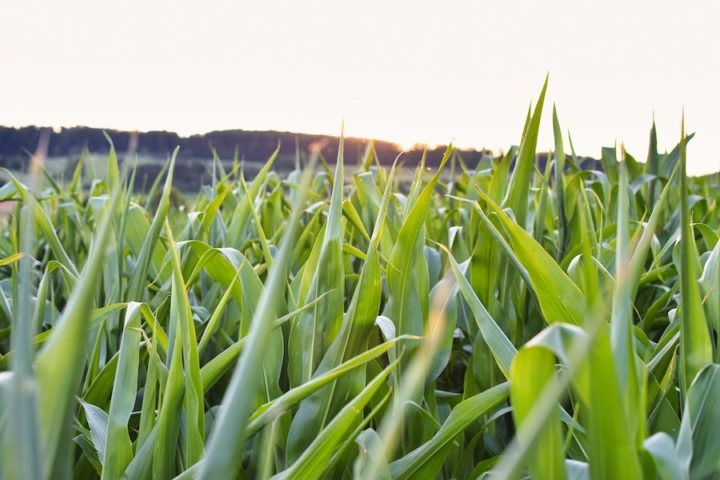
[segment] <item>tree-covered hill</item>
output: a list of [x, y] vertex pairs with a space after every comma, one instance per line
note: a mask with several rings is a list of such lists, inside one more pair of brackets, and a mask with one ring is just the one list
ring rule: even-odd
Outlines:
[[[280, 147], [274, 166], [278, 172], [289, 172], [294, 168], [298, 152], [303, 159], [315, 144], [322, 144], [321, 154], [329, 164], [334, 164], [338, 154], [339, 138], [335, 136], [273, 131], [225, 130], [183, 137], [174, 132], [162, 131], [134, 132], [84, 127], [64, 128], [58, 131], [47, 127], [30, 126], [18, 128], [0, 126], [0, 167], [20, 172], [27, 171], [32, 153], [38, 148], [42, 134], [49, 135], [47, 157], [60, 164], [51, 170], [60, 176], [71, 177], [78, 160], [84, 152], [104, 158], [108, 151], [109, 145], [106, 135], [111, 139], [121, 162], [128, 158], [139, 158], [136, 175], [136, 189], [146, 190], [162, 172], [163, 166], [175, 148], [179, 147], [174, 185], [181, 190], [196, 191], [199, 186], [210, 181], [213, 152], [227, 165], [235, 159], [244, 161], [244, 174], [247, 179], [253, 177], [258, 168]], [[438, 167], [446, 145], [427, 147], [420, 145], [405, 151], [401, 146], [387, 141], [373, 140], [375, 159], [388, 166], [400, 155], [403, 166], [412, 169], [420, 164], [424, 153], [426, 167]], [[366, 155], [370, 140], [362, 138], [344, 138], [344, 157], [349, 164], [359, 164]], [[458, 149], [457, 153], [468, 168], [474, 169], [482, 158], [491, 155], [488, 150]], [[600, 162], [585, 157], [581, 163], [583, 168], [602, 169]], [[539, 153], [537, 157], [537, 168], [544, 170], [547, 154]]]
[[[79, 156], [85, 148], [92, 153], [106, 153], [109, 145], [103, 133], [107, 133], [119, 154], [133, 149], [138, 155], [166, 158], [175, 147], [179, 147], [178, 161], [212, 158], [213, 149], [222, 160], [231, 160], [236, 156], [249, 162], [264, 162], [275, 149], [280, 146], [278, 162], [281, 166], [286, 163], [291, 167], [295, 157], [296, 147], [302, 153], [306, 152], [311, 144], [324, 140], [323, 155], [333, 163], [337, 153], [338, 140], [335, 136], [272, 131], [227, 130], [183, 137], [173, 132], [163, 131], [133, 132], [81, 127], [72, 127], [53, 132], [50, 139], [48, 153], [49, 157], [66, 157]], [[18, 160], [27, 159], [37, 146], [42, 132], [50, 129], [43, 127], [30, 126], [21, 128], [0, 127], [0, 165], [18, 167]], [[403, 151], [399, 145], [384, 141], [375, 141], [374, 146], [379, 158], [384, 162], [391, 162]], [[359, 158], [367, 148], [369, 140], [358, 138], [345, 138], [345, 153], [351, 158]], [[423, 150], [421, 146], [404, 153], [404, 162], [411, 165], [419, 163]], [[428, 164], [433, 165], [440, 161], [445, 146], [428, 149]], [[484, 152], [475, 150], [464, 150], [463, 157], [468, 164], [476, 164]]]

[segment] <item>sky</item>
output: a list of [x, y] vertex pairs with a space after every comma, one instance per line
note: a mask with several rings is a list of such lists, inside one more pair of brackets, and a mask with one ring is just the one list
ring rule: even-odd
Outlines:
[[552, 149], [552, 105], [556, 106], [567, 145], [568, 133], [578, 154], [598, 157], [602, 147], [622, 143], [638, 161], [646, 158], [650, 126], [656, 121], [660, 150], [670, 150], [680, 139], [683, 110], [687, 131], [697, 133], [688, 146], [688, 170], [695, 175], [720, 170], [720, 150], [714, 146], [720, 130], [720, 3], [714, 0], [665, 1], [623, 0], [467, 1], [317, 0], [295, 1], [189, 1], [3, 0], [0, 6], [0, 125], [87, 126], [121, 129], [172, 130], [184, 135], [222, 129], [279, 130], [338, 135], [344, 121], [345, 135], [390, 140], [405, 146], [453, 143], [458, 146], [504, 150], [519, 142], [527, 110], [537, 99], [547, 73], [549, 82], [538, 149]]

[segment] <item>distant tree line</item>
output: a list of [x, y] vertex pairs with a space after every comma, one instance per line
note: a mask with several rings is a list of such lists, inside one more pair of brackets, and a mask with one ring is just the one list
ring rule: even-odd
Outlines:
[[[251, 178], [257, 165], [264, 163], [279, 146], [279, 151], [274, 167], [281, 172], [294, 169], [298, 152], [305, 159], [313, 144], [323, 141], [322, 154], [327, 163], [334, 164], [338, 155], [339, 138], [332, 136], [273, 131], [225, 130], [183, 137], [173, 132], [161, 131], [133, 132], [82, 127], [72, 127], [51, 133], [47, 156], [68, 159], [68, 172], [71, 176], [73, 166], [85, 150], [94, 154], [108, 153], [109, 144], [105, 134], [110, 137], [121, 161], [130, 153], [136, 153], [141, 157], [158, 159], [154, 163], [140, 162], [136, 172], [136, 188], [143, 189], [149, 187], [162, 170], [162, 163], [179, 146], [175, 176], [175, 185], [182, 190], [193, 191], [210, 180], [209, 160], [216, 154], [224, 163], [236, 159], [247, 162], [246, 178]], [[33, 126], [18, 128], [0, 126], [0, 167], [18, 171], [26, 171], [31, 155], [37, 147], [43, 132], [52, 132], [49, 128]], [[373, 146], [379, 160], [385, 165], [391, 164], [399, 155], [404, 166], [412, 168], [419, 165], [424, 153], [426, 167], [437, 167], [447, 146], [425, 148], [421, 146], [405, 151], [398, 145], [387, 141], [374, 141]], [[358, 138], [344, 138], [344, 157], [346, 165], [357, 164], [363, 159], [370, 140]], [[474, 168], [490, 152], [468, 149], [457, 151], [468, 168]], [[536, 160], [538, 168], [543, 172], [547, 159], [547, 154], [539, 154]], [[584, 168], [598, 168], [600, 163], [588, 158]]]
[[[241, 159], [253, 162], [264, 162], [279, 145], [280, 149], [278, 160], [281, 164], [291, 162], [287, 167], [293, 167], [296, 150], [305, 155], [313, 143], [326, 140], [322, 152], [327, 161], [333, 163], [337, 156], [338, 138], [331, 136], [272, 131], [256, 131], [236, 130], [216, 131], [201, 135], [182, 137], [173, 132], [161, 131], [140, 132], [135, 134], [126, 131], [104, 130], [111, 139], [117, 152], [122, 154], [130, 149], [132, 136], [136, 135], [135, 153], [154, 157], [166, 157], [179, 146], [178, 161], [194, 160], [212, 158], [213, 149], [222, 160], [232, 160], [236, 154]], [[85, 148], [92, 153], [107, 152], [109, 145], [101, 129], [82, 127], [65, 128], [51, 135], [48, 152], [50, 157], [66, 157], [79, 156]], [[31, 126], [22, 128], [0, 127], [0, 165], [10, 166], [4, 163], [9, 158], [26, 157], [36, 149], [42, 132], [46, 128]], [[346, 138], [344, 144], [346, 162], [357, 162], [366, 151], [368, 139]], [[385, 141], [374, 141], [374, 148], [382, 163], [390, 163], [403, 151], [399, 145]], [[418, 165], [424, 150], [419, 147], [403, 153], [403, 162], [407, 165]], [[427, 150], [427, 165], [432, 166], [439, 164], [445, 146]], [[483, 155], [481, 151], [463, 150], [463, 159], [470, 165], [477, 163]]]

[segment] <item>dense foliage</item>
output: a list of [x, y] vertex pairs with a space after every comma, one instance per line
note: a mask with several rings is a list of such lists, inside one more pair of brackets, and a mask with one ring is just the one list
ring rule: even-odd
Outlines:
[[521, 144], [502, 158], [486, 158], [471, 169], [449, 148], [438, 170], [417, 169], [409, 181], [402, 166], [382, 168], [372, 148], [351, 169], [340, 146], [334, 173], [311, 154], [305, 167], [282, 179], [273, 169], [273, 156], [251, 182], [245, 182], [239, 167], [226, 173], [216, 161], [213, 183], [201, 189], [191, 208], [171, 206], [174, 159], [163, 184], [144, 202], [131, 192], [111, 149], [106, 177], [85, 188], [82, 164], [68, 184], [37, 188], [14, 179], [0, 190], [0, 200], [18, 201], [0, 238], [0, 478], [390, 478], [461, 478], [526, 476], [537, 478], [712, 478], [720, 474], [720, 446], [712, 433], [720, 422], [720, 369], [717, 364], [720, 315], [717, 177], [694, 179], [685, 177], [685, 138], [668, 154], [657, 153], [654, 129], [647, 163], [641, 164], [621, 149], [603, 149], [603, 170], [583, 170], [563, 141], [557, 116], [552, 112], [556, 143], [553, 159], [538, 169], [535, 150], [545, 91], [526, 123]]

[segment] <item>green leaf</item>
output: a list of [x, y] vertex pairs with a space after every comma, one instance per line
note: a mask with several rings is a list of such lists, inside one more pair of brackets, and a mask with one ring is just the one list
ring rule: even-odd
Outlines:
[[272, 478], [278, 479], [291, 478], [317, 478], [330, 466], [329, 461], [333, 456], [336, 448], [345, 437], [361, 420], [364, 407], [385, 383], [391, 372], [397, 367], [397, 360], [385, 368], [379, 375], [375, 376], [359, 394], [347, 404], [319, 434], [298, 459], [288, 469]]
[[120, 478], [131, 461], [133, 453], [128, 424], [134, 405], [137, 391], [141, 334], [140, 329], [141, 305], [136, 303], [130, 303], [127, 307], [120, 348], [118, 364], [113, 384], [109, 413], [107, 417], [107, 444], [103, 446], [105, 451], [100, 453], [103, 465], [103, 478]]
[[720, 400], [720, 365], [712, 364], [702, 369], [693, 381], [687, 393], [685, 410], [683, 414], [683, 422], [688, 422], [690, 427], [692, 439], [692, 460], [690, 466], [690, 479], [700, 479], [717, 478], [720, 473], [720, 443], [716, 441], [717, 435], [716, 429], [720, 421], [720, 409], [716, 408]]
[[524, 228], [527, 215], [529, 188], [531, 176], [535, 168], [535, 157], [539, 128], [549, 76], [545, 80], [536, 106], [525, 131], [520, 145], [516, 164], [511, 177], [508, 191], [502, 206], [512, 209], [518, 224]]
[[[534, 238], [514, 221], [482, 191], [477, 191], [489, 208], [498, 218], [508, 237], [508, 243], [500, 243], [506, 252], [521, 273], [526, 275], [538, 301], [546, 322], [550, 323], [559, 322], [565, 322], [577, 325], [583, 325], [587, 306], [586, 301], [579, 289], [548, 253], [536, 242]], [[476, 204], [476, 208], [487, 227], [493, 232], [497, 239], [502, 239], [502, 234], [488, 218], [480, 206]]]
[[680, 283], [681, 332], [680, 343], [680, 352], [681, 362], [680, 367], [681, 387], [686, 390], [692, 380], [704, 366], [713, 362], [712, 346], [701, 298], [696, 267], [698, 256], [692, 226], [692, 220], [688, 204], [688, 181], [686, 171], [686, 141], [683, 118], [680, 147], [680, 178], [679, 176], [681, 227], [680, 248], [681, 252], [679, 269]]
[[[517, 425], [521, 425], [532, 411], [536, 401], [550, 380], [555, 374], [555, 356], [551, 351], [539, 346], [523, 346], [515, 357], [512, 365], [510, 378], [511, 382], [510, 395], [513, 408], [513, 417]], [[540, 433], [531, 439], [522, 437], [522, 429], [518, 431], [517, 442], [526, 442], [533, 445], [529, 461], [529, 467], [533, 478], [544, 479], [565, 479], [564, 449], [562, 443], [560, 418], [558, 409], [554, 409], [551, 413]]]
[[439, 469], [436, 460], [446, 457], [454, 439], [465, 430], [478, 423], [481, 418], [500, 405], [508, 398], [509, 384], [505, 382], [467, 399], [457, 405], [452, 411], [441, 427], [432, 439], [403, 457], [391, 463], [390, 468], [393, 479], [434, 478], [437, 474]]

